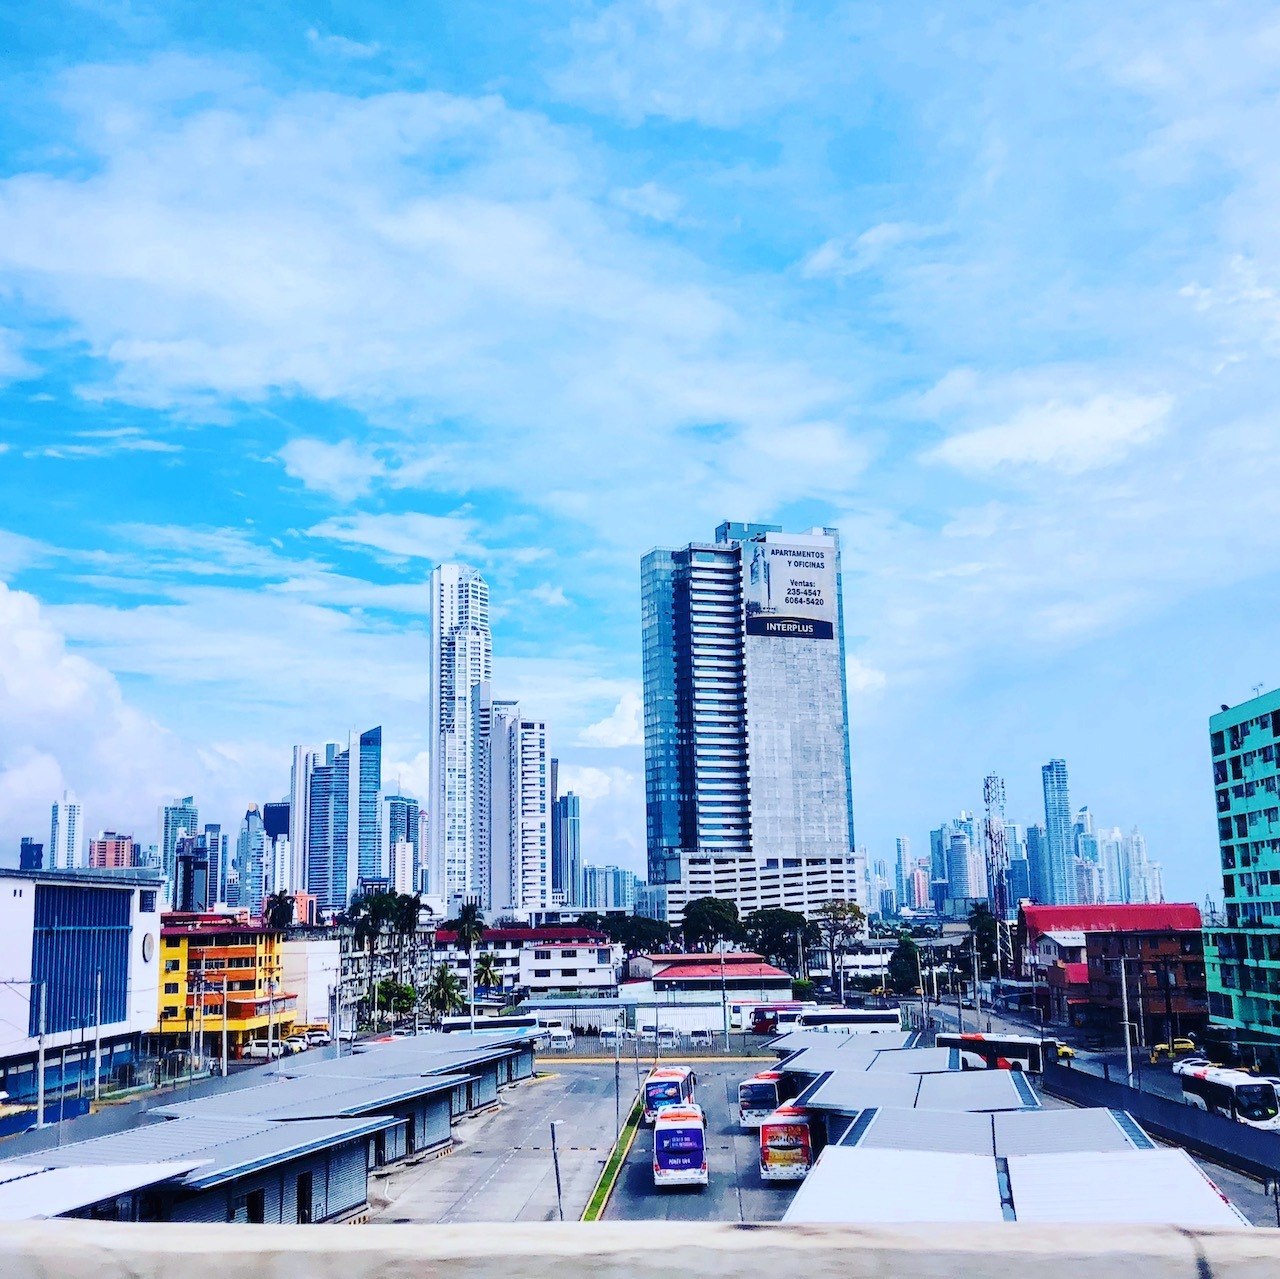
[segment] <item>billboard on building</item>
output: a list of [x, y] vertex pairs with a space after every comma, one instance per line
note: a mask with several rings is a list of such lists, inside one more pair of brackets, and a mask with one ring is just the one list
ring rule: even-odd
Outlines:
[[764, 540], [747, 543], [743, 548], [744, 591], [747, 635], [833, 640], [837, 616], [836, 550], [833, 541], [811, 537], [796, 538], [769, 534]]

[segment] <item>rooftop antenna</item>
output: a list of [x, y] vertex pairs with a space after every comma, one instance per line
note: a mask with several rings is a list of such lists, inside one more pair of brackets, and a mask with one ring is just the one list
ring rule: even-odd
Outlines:
[[1008, 889], [1007, 885], [1008, 857], [1004, 827], [1005, 789], [1003, 779], [992, 773], [984, 779], [985, 829], [985, 845], [989, 900], [997, 920], [1008, 918]]

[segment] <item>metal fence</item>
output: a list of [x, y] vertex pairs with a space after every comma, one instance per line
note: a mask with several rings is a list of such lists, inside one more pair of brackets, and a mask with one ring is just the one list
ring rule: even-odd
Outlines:
[[1280, 1132], [1262, 1130], [1199, 1110], [1198, 1108], [1061, 1064], [1045, 1062], [1041, 1083], [1043, 1090], [1053, 1096], [1082, 1105], [1105, 1107], [1127, 1111], [1152, 1134], [1182, 1146], [1215, 1162], [1236, 1169], [1265, 1182], [1280, 1181]]

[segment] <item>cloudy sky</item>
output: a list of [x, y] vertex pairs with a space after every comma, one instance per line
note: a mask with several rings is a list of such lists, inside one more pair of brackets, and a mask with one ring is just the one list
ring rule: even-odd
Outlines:
[[585, 796], [587, 859], [643, 866], [637, 561], [648, 547], [706, 537], [722, 518], [838, 526], [843, 535], [858, 838], [875, 857], [980, 800], [984, 772], [1006, 775], [1013, 818], [1041, 815], [1039, 765], [1065, 756], [1073, 795], [1107, 825], [1141, 826], [1175, 896], [1202, 897], [1216, 881], [1206, 715], [1280, 681], [1275, 642], [1280, 456], [1276, 379], [1280, 339], [1280, 22], [1272, 5], [1242, 3], [783, 4], [753, 0], [372, 4], [49, 2], [0, 12], [0, 860], [14, 861], [20, 834], [47, 835], [49, 802], [67, 785], [81, 793], [87, 824], [153, 835], [158, 801], [194, 792], [206, 818], [236, 821], [247, 803], [284, 794], [290, 747], [384, 724], [390, 774], [419, 789], [425, 776], [425, 576], [442, 556], [476, 563], [494, 588], [496, 682], [550, 722], [567, 781]]

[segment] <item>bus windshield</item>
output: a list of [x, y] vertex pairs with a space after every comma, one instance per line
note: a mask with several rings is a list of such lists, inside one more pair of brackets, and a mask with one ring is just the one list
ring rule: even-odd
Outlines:
[[1273, 1118], [1280, 1112], [1274, 1086], [1268, 1083], [1260, 1083], [1252, 1085], [1241, 1085], [1235, 1089], [1235, 1101], [1238, 1114], [1244, 1119], [1256, 1122]]
[[775, 1082], [747, 1082], [739, 1085], [739, 1096], [740, 1104], [747, 1107], [763, 1107], [767, 1106], [771, 1109], [776, 1109], [778, 1103], [777, 1086]]

